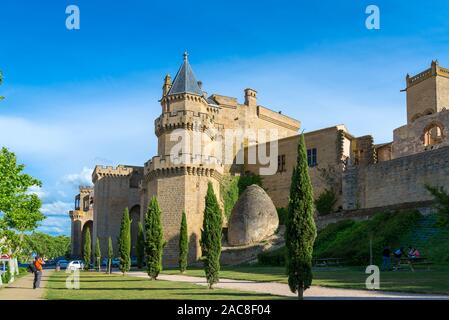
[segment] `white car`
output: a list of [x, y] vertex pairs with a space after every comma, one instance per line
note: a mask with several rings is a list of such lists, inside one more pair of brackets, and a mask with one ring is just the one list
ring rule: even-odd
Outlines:
[[71, 260], [67, 266], [67, 270], [69, 270], [71, 271], [84, 269], [84, 263], [82, 261], [78, 260], [73, 260], [72, 262]]

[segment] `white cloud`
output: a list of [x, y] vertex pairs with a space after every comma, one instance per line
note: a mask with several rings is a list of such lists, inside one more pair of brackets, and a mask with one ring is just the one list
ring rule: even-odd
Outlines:
[[45, 191], [42, 187], [36, 186], [31, 186], [28, 190], [27, 194], [33, 194], [37, 195], [40, 199], [44, 199], [45, 198], [49, 195], [47, 191]]
[[83, 167], [83, 169], [78, 173], [69, 174], [64, 176], [62, 180], [63, 184], [64, 183], [70, 184], [76, 187], [81, 186], [90, 185], [88, 186], [92, 185], [92, 175], [93, 169], [87, 167]]
[[38, 231], [55, 235], [58, 234], [70, 234], [70, 225], [71, 223], [69, 218], [67, 214], [66, 216], [50, 216], [42, 222], [41, 226], [39, 226]]
[[41, 210], [41, 212], [47, 216], [61, 216], [65, 215], [67, 218], [65, 219], [68, 219], [68, 211], [73, 209], [74, 205], [72, 202], [64, 202], [59, 200], [57, 201], [43, 204]]

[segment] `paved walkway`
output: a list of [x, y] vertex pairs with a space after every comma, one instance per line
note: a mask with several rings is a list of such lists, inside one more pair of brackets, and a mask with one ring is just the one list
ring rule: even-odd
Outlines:
[[0, 300], [43, 300], [44, 293], [48, 278], [53, 271], [51, 270], [44, 270], [41, 281], [41, 288], [33, 289], [33, 283], [34, 275], [31, 273], [18, 279], [8, 286], [3, 285], [0, 289]]
[[[331, 288], [317, 286], [313, 286], [304, 293], [305, 299], [318, 300], [407, 300], [431, 300], [435, 299], [442, 300], [449, 300], [449, 295], [434, 295], [376, 291]], [[287, 284], [272, 282], [260, 282], [241, 280], [225, 279], [221, 279], [219, 283], [214, 286], [220, 288], [261, 293], [268, 293], [274, 295], [290, 297], [295, 297], [298, 295], [291, 293]], [[205, 278], [180, 275], [170, 275], [160, 274], [157, 279], [172, 281], [187, 282], [207, 286]], [[148, 278], [147, 274], [143, 272], [129, 272], [127, 275]]]

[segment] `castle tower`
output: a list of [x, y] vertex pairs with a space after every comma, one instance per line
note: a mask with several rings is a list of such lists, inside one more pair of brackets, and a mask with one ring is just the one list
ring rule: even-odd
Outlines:
[[412, 77], [408, 75], [406, 77], [406, 84], [407, 86], [405, 90], [407, 94], [407, 123], [409, 124], [413, 122], [417, 119], [423, 116], [439, 112], [445, 109], [449, 109], [449, 69], [440, 67], [438, 61], [432, 61], [430, 68]]
[[[203, 220], [204, 203], [208, 182], [212, 182], [217, 197], [219, 197], [219, 181], [223, 171], [223, 167], [220, 161], [212, 155], [208, 147], [213, 144], [215, 127], [214, 115], [218, 112], [218, 108], [210, 107], [189, 63], [187, 53], [185, 53], [183, 62], [168, 91], [163, 90], [163, 96], [161, 100], [162, 113], [160, 117], [155, 120], [155, 133], [158, 139], [158, 154], [145, 164], [144, 173], [144, 181], [142, 185], [143, 199], [143, 205], [146, 209], [151, 196], [156, 196], [161, 207], [163, 228], [166, 245], [164, 249], [163, 261], [164, 265], [177, 265], [179, 256], [178, 243], [182, 212], [186, 211], [189, 239], [189, 262], [196, 261], [201, 255], [199, 242]], [[166, 88], [167, 78], [163, 87]]]
[[84, 240], [85, 233], [88, 227], [92, 235], [93, 215], [93, 188], [82, 186], [79, 188], [80, 192], [75, 198], [75, 206], [74, 210], [69, 211], [69, 215], [71, 220], [71, 255], [74, 257], [81, 257], [82, 255]]
[[124, 210], [128, 208], [131, 221], [131, 255], [135, 257], [139, 221], [143, 221], [140, 198], [139, 185], [143, 175], [143, 168], [136, 166], [128, 166], [120, 165], [116, 167], [108, 166], [98, 166], [97, 164], [92, 175], [92, 180], [94, 184], [95, 203], [93, 213], [93, 226], [92, 237], [93, 243], [98, 236], [102, 252], [106, 252], [108, 247], [108, 238], [111, 237], [115, 254], [118, 252], [117, 242]]

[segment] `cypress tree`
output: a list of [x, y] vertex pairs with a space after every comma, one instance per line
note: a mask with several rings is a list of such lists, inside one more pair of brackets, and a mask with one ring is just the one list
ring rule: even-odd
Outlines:
[[181, 273], [184, 273], [187, 268], [188, 258], [188, 238], [187, 223], [185, 211], [183, 211], [182, 216], [180, 231], [179, 246], [179, 268]]
[[204, 268], [209, 288], [212, 289], [212, 286], [219, 281], [220, 259], [221, 252], [222, 230], [222, 214], [211, 183], [209, 181], [207, 193], [205, 197], [205, 208], [204, 212], [202, 234], [201, 239], [202, 259], [204, 263]]
[[145, 246], [144, 233], [143, 226], [141, 222], [139, 222], [138, 225], [138, 231], [136, 248], [137, 254], [137, 265], [140, 270], [143, 266], [144, 259], [145, 253], [144, 255]]
[[98, 236], [96, 239], [95, 253], [96, 267], [97, 267], [99, 272], [101, 271], [101, 255], [100, 242]]
[[148, 207], [147, 213], [145, 219], [145, 252], [147, 256], [147, 271], [149, 276], [152, 280], [156, 280], [159, 274], [162, 269], [162, 256], [164, 244], [162, 224], [161, 223], [161, 211], [156, 197], [153, 196]]
[[84, 248], [83, 252], [84, 262], [84, 268], [85, 270], [89, 270], [91, 259], [91, 241], [90, 228], [87, 228], [85, 232]]
[[130, 270], [131, 263], [131, 259], [130, 255], [131, 251], [131, 230], [130, 226], [131, 224], [129, 215], [128, 208], [126, 208], [122, 218], [120, 232], [118, 244], [118, 248], [120, 264], [120, 271], [124, 274]]
[[108, 260], [107, 273], [111, 274], [112, 272], [112, 267], [113, 251], [113, 246], [111, 237], [109, 237], [108, 242]]
[[296, 165], [293, 171], [291, 182], [289, 202], [286, 223], [286, 229], [285, 236], [287, 252], [287, 263], [288, 283], [292, 292], [298, 294], [298, 299], [303, 299], [303, 292], [311, 286], [312, 282], [312, 257], [313, 247], [316, 236], [316, 228], [314, 218], [314, 203], [312, 187], [308, 171], [307, 154], [303, 134], [301, 134], [299, 140]]

